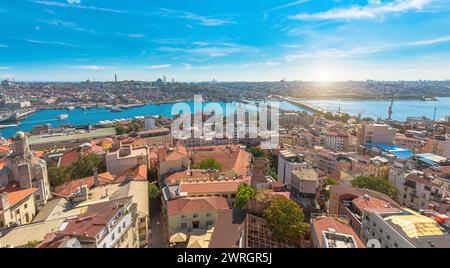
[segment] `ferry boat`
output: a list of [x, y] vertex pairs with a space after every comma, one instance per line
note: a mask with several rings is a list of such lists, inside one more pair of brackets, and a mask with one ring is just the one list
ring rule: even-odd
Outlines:
[[123, 110], [119, 107], [115, 106], [116, 107], [112, 107], [110, 110], [110, 111], [115, 112], [120, 112]]
[[66, 114], [62, 114], [58, 116], [57, 119], [59, 120], [63, 120], [68, 118], [70, 116]]
[[68, 106], [70, 107], [67, 107], [67, 110], [71, 111], [75, 109], [76, 108], [72, 106]]

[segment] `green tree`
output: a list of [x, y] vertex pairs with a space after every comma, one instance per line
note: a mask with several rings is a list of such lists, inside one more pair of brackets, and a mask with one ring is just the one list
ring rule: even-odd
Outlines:
[[303, 237], [309, 230], [309, 225], [304, 222], [304, 215], [302, 209], [293, 201], [283, 196], [277, 196], [279, 195], [273, 197], [270, 206], [264, 210], [263, 217], [267, 220], [268, 226], [271, 230], [274, 236], [280, 240], [286, 240], [290, 242], [299, 242]]
[[262, 149], [258, 147], [252, 146], [248, 151], [255, 157], [259, 157], [264, 156], [264, 151]]
[[328, 112], [324, 114], [324, 117], [329, 120], [334, 120], [335, 119], [332, 113], [330, 112]]
[[126, 131], [125, 130], [124, 126], [121, 124], [117, 123], [115, 126], [115, 130], [117, 135], [121, 135], [125, 134]]
[[101, 158], [94, 153], [91, 153], [87, 155], [82, 155], [73, 163], [72, 164], [70, 168], [70, 178], [72, 179], [76, 179], [88, 177], [93, 175], [93, 171], [95, 167], [99, 173], [104, 171], [105, 167], [103, 162]]
[[52, 166], [48, 168], [48, 174], [49, 182], [52, 187], [56, 187], [64, 183], [65, 181], [68, 177], [68, 168], [66, 167], [60, 167]]
[[387, 180], [383, 178], [371, 176], [359, 176], [354, 180], [352, 182], [352, 186], [360, 188], [366, 188], [380, 192], [385, 194], [394, 199], [396, 199], [398, 195], [399, 192], [395, 186]]
[[241, 183], [238, 187], [236, 198], [235, 207], [238, 208], [244, 208], [247, 203], [248, 200], [255, 198], [256, 192], [252, 187], [244, 183]]
[[148, 183], [148, 187], [149, 195], [150, 198], [158, 198], [160, 195], [160, 191], [157, 185], [153, 183]]
[[148, 180], [151, 181], [156, 181], [158, 178], [158, 173], [156, 169], [154, 168], [150, 169], [149, 169], [147, 173]]
[[36, 248], [39, 243], [38, 241], [34, 240], [30, 241], [28, 241], [27, 244], [24, 245], [25, 248]]
[[201, 169], [215, 169], [219, 170], [221, 169], [223, 165], [213, 158], [207, 158], [203, 160], [198, 164], [198, 168]]
[[342, 113], [344, 114], [341, 114], [339, 119], [343, 122], [348, 122], [349, 118], [350, 120], [350, 115], [346, 113]]
[[369, 122], [371, 121], [373, 121], [375, 120], [369, 117], [365, 117], [360, 120], [364, 121]]

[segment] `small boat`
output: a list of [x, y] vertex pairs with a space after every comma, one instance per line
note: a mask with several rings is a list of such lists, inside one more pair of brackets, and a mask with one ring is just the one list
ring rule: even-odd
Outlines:
[[123, 110], [119, 107], [115, 106], [116, 107], [112, 107], [110, 110], [110, 111], [115, 112], [120, 112]]
[[63, 120], [68, 118], [70, 116], [66, 114], [62, 114], [58, 116], [57, 119], [59, 120]]
[[76, 108], [72, 106], [68, 106], [70, 107], [67, 107], [67, 110], [71, 111], [75, 109]]

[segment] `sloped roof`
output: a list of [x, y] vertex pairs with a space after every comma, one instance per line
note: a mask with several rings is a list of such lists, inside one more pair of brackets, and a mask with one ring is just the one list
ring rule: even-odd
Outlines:
[[229, 209], [226, 199], [223, 197], [217, 197], [202, 197], [180, 198], [172, 200], [167, 202], [167, 211], [169, 216], [178, 214], [182, 214], [200, 212], [223, 210]]

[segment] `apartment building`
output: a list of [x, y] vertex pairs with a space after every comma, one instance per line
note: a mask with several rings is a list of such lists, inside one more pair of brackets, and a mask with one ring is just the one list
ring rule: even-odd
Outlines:
[[401, 147], [410, 149], [411, 150], [416, 152], [420, 151], [420, 150], [424, 144], [424, 142], [420, 139], [409, 136], [407, 136], [404, 134], [397, 133], [395, 137], [395, 144]]
[[319, 216], [311, 219], [311, 225], [310, 229], [311, 235], [311, 246], [314, 248], [365, 248], [364, 244], [359, 238], [357, 233], [353, 230], [344, 217], [326, 216]]
[[164, 177], [168, 174], [186, 169], [189, 167], [190, 161], [189, 154], [184, 146], [178, 146], [174, 148], [159, 148], [157, 151], [158, 158], [157, 165], [160, 179]]
[[289, 187], [291, 186], [292, 174], [293, 171], [298, 170], [302, 168], [306, 168], [310, 167], [310, 164], [306, 162], [303, 155], [297, 154], [289, 150], [284, 150], [279, 152], [278, 159], [278, 180]]
[[358, 131], [358, 139], [360, 145], [369, 144], [381, 144], [394, 145], [395, 141], [396, 130], [385, 124], [369, 124], [363, 123]]
[[330, 132], [326, 134], [325, 135], [325, 139], [324, 148], [333, 150], [342, 151], [348, 151], [349, 149], [349, 136], [347, 133], [339, 132]]
[[36, 209], [35, 198], [34, 194], [38, 189], [32, 188], [24, 189], [20, 188], [18, 184], [10, 184], [6, 186], [0, 187], [0, 231], [16, 226], [27, 224], [31, 222], [36, 213]]
[[319, 175], [311, 168], [304, 168], [292, 171], [292, 175], [291, 186], [290, 191], [299, 197], [312, 199], [313, 200], [315, 199], [318, 193], [320, 183], [319, 180]]
[[147, 147], [140, 148], [134, 149], [130, 146], [126, 147], [123, 147], [106, 153], [105, 157], [107, 170], [109, 172], [112, 174], [120, 174], [135, 167], [139, 165], [144, 165], [149, 166], [148, 149]]
[[389, 160], [385, 158], [380, 156], [375, 156], [377, 157], [370, 158], [370, 160], [368, 168], [368, 174], [372, 176], [383, 178], [387, 179], [389, 174], [389, 169], [390, 165], [389, 164]]
[[374, 247], [389, 248], [450, 248], [450, 234], [440, 226], [435, 220], [408, 209], [386, 208], [380, 208], [378, 209], [366, 210], [364, 213], [362, 227], [363, 225], [362, 241], [367, 242]]
[[172, 142], [172, 137], [169, 129], [167, 128], [158, 128], [156, 129], [151, 129], [145, 130], [138, 132], [139, 136], [148, 147], [163, 146], [167, 146], [171, 144]]
[[172, 235], [179, 232], [189, 233], [197, 229], [201, 229], [206, 230], [213, 227], [220, 212], [230, 209], [229, 208], [227, 201], [224, 197], [210, 196], [212, 197], [191, 197], [174, 199], [167, 202], [167, 213], [169, 230], [169, 234]]
[[45, 238], [38, 246], [40, 248], [55, 248], [66, 247], [89, 248], [139, 248], [139, 243], [137, 217], [137, 205], [132, 202], [132, 196], [114, 200], [90, 205], [75, 218], [67, 219], [60, 227], [58, 231], [47, 234]]

